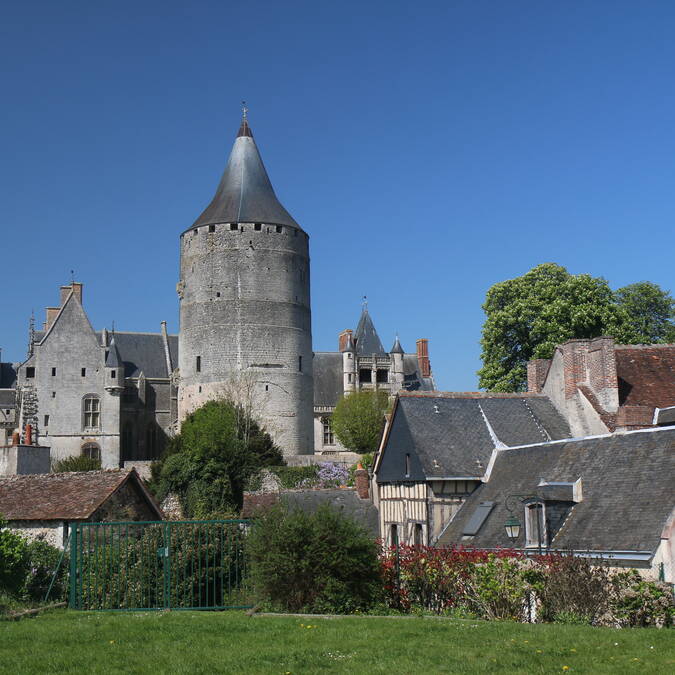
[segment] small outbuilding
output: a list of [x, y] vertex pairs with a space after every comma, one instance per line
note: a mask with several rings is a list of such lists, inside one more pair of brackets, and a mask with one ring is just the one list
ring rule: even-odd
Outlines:
[[75, 522], [144, 521], [163, 520], [161, 509], [134, 469], [126, 470], [116, 469], [96, 471], [0, 477], [0, 515], [9, 522], [9, 527], [30, 539], [43, 539], [54, 546], [63, 548], [68, 539], [71, 524]]

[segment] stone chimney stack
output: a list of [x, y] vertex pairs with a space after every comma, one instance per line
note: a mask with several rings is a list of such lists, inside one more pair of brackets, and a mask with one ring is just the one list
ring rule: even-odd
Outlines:
[[370, 480], [368, 472], [359, 461], [354, 475], [355, 477], [355, 484], [357, 493], [360, 499], [369, 499], [369, 494]]
[[428, 353], [428, 339], [420, 339], [416, 341], [418, 366], [422, 377], [430, 377], [431, 373], [430, 359]]
[[345, 329], [339, 334], [338, 351], [342, 352], [344, 351], [349, 338], [353, 333], [352, 329]]
[[46, 307], [46, 318], [44, 326], [44, 329], [47, 330], [50, 328], [59, 312], [62, 307]]

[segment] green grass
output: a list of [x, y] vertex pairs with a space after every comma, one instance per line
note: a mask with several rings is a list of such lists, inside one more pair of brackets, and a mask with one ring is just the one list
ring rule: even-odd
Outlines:
[[32, 619], [0, 623], [0, 673], [264, 673], [291, 674], [328, 672], [343, 673], [494, 673], [675, 673], [674, 633], [670, 630], [645, 629], [619, 630], [563, 625], [523, 625], [514, 623], [425, 618], [379, 618], [367, 617], [309, 618], [257, 616], [250, 618], [239, 612], [206, 613], [192, 612], [98, 613], [57, 610]]

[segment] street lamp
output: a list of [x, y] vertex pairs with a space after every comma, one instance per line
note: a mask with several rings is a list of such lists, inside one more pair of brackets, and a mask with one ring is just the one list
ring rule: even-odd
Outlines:
[[516, 540], [518, 537], [520, 532], [521, 524], [518, 518], [511, 514], [505, 523], [505, 528], [507, 536], [512, 540]]

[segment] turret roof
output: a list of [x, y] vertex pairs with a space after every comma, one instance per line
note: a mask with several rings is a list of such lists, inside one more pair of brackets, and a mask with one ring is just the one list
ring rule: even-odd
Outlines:
[[385, 351], [366, 307], [364, 307], [354, 336], [356, 347], [356, 353], [360, 355], [384, 355]]
[[116, 345], [114, 334], [109, 345], [106, 358], [105, 365], [108, 368], [118, 368], [122, 367], [123, 363]]
[[192, 227], [208, 224], [221, 223], [257, 222], [293, 226], [301, 229], [299, 225], [282, 205], [276, 196], [256, 145], [248, 121], [244, 117], [237, 135], [225, 169], [215, 195], [210, 203], [195, 222]]
[[404, 351], [401, 345], [398, 334], [396, 336], [395, 341], [390, 351], [390, 354], [404, 354]]

